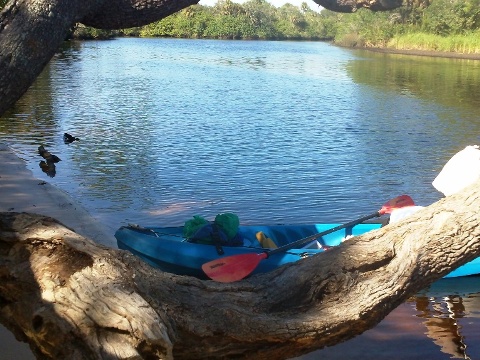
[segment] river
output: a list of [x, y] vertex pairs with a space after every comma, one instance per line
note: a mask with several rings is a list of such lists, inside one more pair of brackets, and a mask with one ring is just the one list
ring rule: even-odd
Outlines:
[[[376, 211], [388, 200], [402, 194], [409, 194], [418, 205], [428, 205], [440, 199], [442, 195], [430, 184], [451, 156], [468, 145], [479, 144], [480, 62], [472, 60], [446, 59], [386, 54], [340, 48], [319, 42], [289, 42], [122, 38], [110, 41], [70, 42], [58, 52], [35, 83], [11, 111], [0, 119], [0, 140], [11, 146], [38, 178], [44, 179], [66, 191], [112, 231], [127, 223], [147, 225], [180, 225], [196, 214], [210, 219], [218, 213], [229, 211], [237, 214], [242, 224], [277, 223], [345, 222]], [[441, 280], [441, 291], [427, 289], [402, 305], [375, 328], [348, 342], [307, 355], [304, 359], [436, 358], [480, 358], [480, 348], [475, 343], [480, 332], [478, 320], [480, 283], [478, 277], [461, 281]], [[63, 160], [47, 172], [37, 151], [39, 144]], [[63, 143], [64, 131], [81, 139], [70, 144]]]

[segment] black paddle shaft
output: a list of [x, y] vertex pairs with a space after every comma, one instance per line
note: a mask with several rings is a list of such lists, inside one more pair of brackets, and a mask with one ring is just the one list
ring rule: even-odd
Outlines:
[[330, 229], [301, 239], [289, 244], [285, 245], [273, 250], [265, 252], [268, 256], [284, 251], [291, 249], [308, 242], [319, 238], [325, 235], [332, 233], [341, 229], [350, 227], [361, 223], [372, 218], [379, 217], [382, 215], [378, 210], [377, 212], [349, 222], [335, 227]]

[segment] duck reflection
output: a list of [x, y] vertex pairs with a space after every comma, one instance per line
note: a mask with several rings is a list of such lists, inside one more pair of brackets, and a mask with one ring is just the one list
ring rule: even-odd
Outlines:
[[53, 178], [56, 174], [56, 168], [55, 163], [51, 162], [47, 162], [42, 160], [43, 161], [40, 161], [39, 165], [42, 171], [50, 177]]
[[53, 178], [56, 174], [56, 168], [55, 163], [57, 163], [62, 160], [57, 156], [53, 154], [52, 154], [45, 149], [43, 145], [42, 145], [38, 147], [38, 154], [44, 158], [44, 160], [40, 161], [39, 165], [43, 172], [47, 174], [48, 176]]

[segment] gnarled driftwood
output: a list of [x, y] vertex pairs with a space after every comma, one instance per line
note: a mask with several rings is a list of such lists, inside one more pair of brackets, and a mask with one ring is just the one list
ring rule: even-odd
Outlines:
[[187, 359], [228, 358], [283, 359], [299, 355], [346, 340], [372, 327], [409, 296], [461, 265], [480, 255], [480, 181], [460, 193], [446, 198], [422, 210], [403, 221], [353, 239], [325, 253], [237, 283], [223, 284], [160, 272], [143, 263], [128, 252], [101, 247], [69, 230], [53, 219], [33, 214], [0, 213], [0, 277], [1, 321], [32, 347], [38, 358], [55, 359], [120, 359], [130, 358]]

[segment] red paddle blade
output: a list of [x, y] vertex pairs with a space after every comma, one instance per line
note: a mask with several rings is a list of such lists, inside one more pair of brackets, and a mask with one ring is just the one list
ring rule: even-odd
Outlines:
[[225, 283], [234, 282], [242, 279], [252, 273], [262, 259], [264, 259], [268, 257], [267, 253], [263, 252], [261, 253], [251, 253], [235, 255], [222, 258], [211, 261], [202, 265], [202, 269], [208, 277], [216, 281]]
[[390, 201], [384, 204], [382, 208], [379, 212], [380, 215], [386, 214], [390, 214], [393, 210], [415, 205], [413, 200], [410, 196], [406, 195], [402, 195], [390, 200]]

